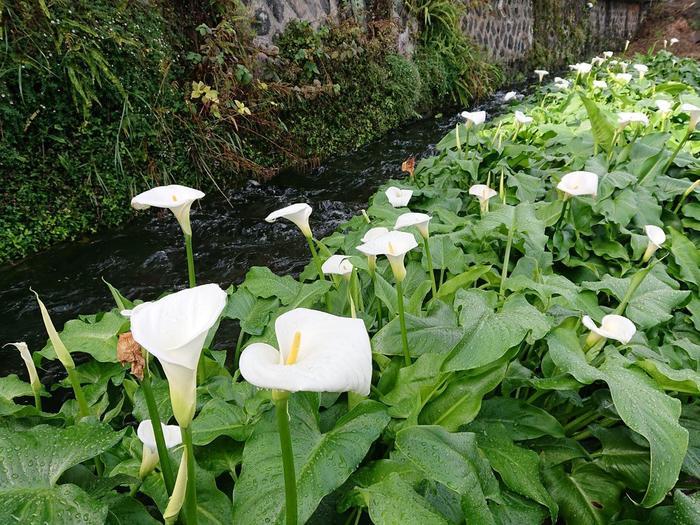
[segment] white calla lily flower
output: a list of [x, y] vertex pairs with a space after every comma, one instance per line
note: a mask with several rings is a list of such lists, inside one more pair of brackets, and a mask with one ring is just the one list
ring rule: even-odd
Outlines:
[[519, 124], [526, 125], [532, 123], [534, 119], [531, 117], [526, 115], [522, 112], [518, 110], [516, 110], [514, 116], [515, 121]]
[[592, 84], [594, 88], [603, 89], [607, 89], [608, 86], [606, 82], [602, 80], [594, 80], [592, 83]]
[[346, 278], [350, 277], [354, 268], [352, 264], [349, 260], [350, 257], [345, 255], [332, 255], [322, 264], [322, 270], [324, 274], [340, 275]]
[[632, 75], [628, 73], [619, 73], [614, 75], [615, 80], [623, 84], [628, 84], [632, 79]]
[[426, 239], [429, 237], [429, 223], [432, 217], [423, 213], [408, 212], [403, 214], [397, 218], [394, 228], [397, 230], [413, 226], [417, 228], [423, 238]]
[[605, 51], [602, 53], [604, 58], [609, 59], [614, 55], [614, 52], [612, 51]]
[[643, 262], [647, 262], [666, 240], [666, 235], [662, 228], [654, 225], [646, 225], [644, 229], [648, 239], [648, 244], [645, 252], [643, 256]]
[[408, 189], [402, 189], [392, 186], [385, 191], [385, 194], [389, 202], [394, 208], [405, 207], [407, 206], [412, 196], [413, 191]]
[[620, 61], [619, 64], [621, 68], [623, 73], [626, 73], [629, 65], [629, 63], [624, 61]]
[[404, 263], [405, 254], [418, 246], [414, 236], [410, 233], [398, 231], [390, 231], [390, 232], [357, 247], [358, 250], [368, 256], [372, 255], [374, 256], [385, 255], [388, 259], [395, 277], [397, 281], [402, 282], [406, 275]]
[[662, 117], [665, 117], [671, 113], [672, 109], [672, 102], [667, 100], [659, 99], [655, 101], [659, 112]]
[[34, 363], [30, 352], [26, 343], [24, 342], [17, 342], [13, 343], [8, 343], [3, 346], [13, 345], [18, 350], [27, 370], [32, 388], [35, 393], [40, 391], [41, 385], [35, 364]]
[[633, 322], [621, 315], [610, 314], [603, 317], [599, 328], [591, 318], [585, 315], [582, 319], [583, 325], [598, 337], [592, 337], [590, 342], [595, 342], [601, 338], [612, 339], [620, 342], [626, 344], [630, 341], [636, 332], [636, 328]]
[[488, 210], [488, 200], [498, 195], [498, 192], [486, 185], [482, 184], [472, 185], [469, 189], [469, 194], [475, 197], [479, 200], [481, 211], [482, 213], [486, 213]]
[[543, 81], [544, 77], [549, 75], [549, 71], [541, 69], [537, 69], [533, 71], [537, 76], [540, 83]]
[[272, 223], [281, 218], [288, 220], [296, 225], [301, 231], [304, 236], [308, 239], [312, 238], [312, 234], [309, 223], [309, 218], [313, 210], [312, 207], [305, 203], [296, 203], [270, 213], [265, 219], [265, 222]]
[[638, 73], [640, 79], [644, 78], [645, 74], [647, 73], [649, 68], [646, 65], [642, 64], [634, 64], [633, 67]]
[[685, 103], [681, 105], [680, 110], [690, 116], [689, 125], [689, 130], [694, 131], [697, 125], [700, 120], [700, 107], [694, 105], [690, 103]]
[[517, 92], [513, 91], [509, 91], [511, 92], [508, 92], [504, 95], [503, 100], [504, 102], [508, 102], [517, 98]]
[[470, 112], [464, 111], [460, 113], [460, 117], [465, 120], [465, 124], [468, 128], [473, 126], [477, 126], [484, 123], [486, 119], [486, 112], [484, 111]]
[[575, 171], [564, 175], [556, 188], [563, 192], [569, 196], [579, 196], [590, 195], [594, 197], [597, 195], [598, 183], [598, 175], [594, 173], [586, 171]]
[[603, 57], [594, 57], [591, 59], [591, 63], [593, 66], [597, 66], [600, 65], [604, 63], [606, 59]]
[[[364, 235], [361, 240], [364, 244], [372, 241], [385, 234], [389, 233], [389, 229], [384, 227], [374, 227], [367, 231]], [[377, 257], [374, 255], [366, 254], [368, 261], [368, 268], [372, 274], [376, 269], [376, 263]]]
[[570, 87], [570, 83], [571, 82], [566, 79], [559, 77], [555, 77], [554, 82], [555, 87], [559, 89], [566, 89]]
[[569, 66], [570, 69], [577, 72], [578, 75], [587, 74], [591, 72], [592, 68], [592, 64], [590, 63], [581, 62], [576, 64], [570, 65]]
[[[139, 473], [140, 478], [145, 478], [157, 465], [159, 458], [154, 430], [150, 418], [141, 422], [137, 428], [137, 436], [143, 444], [142, 461]], [[166, 448], [170, 449], [182, 443], [182, 436], [180, 427], [173, 425], [166, 425], [161, 423], [164, 440]]]
[[134, 340], [158, 359], [168, 379], [173, 412], [181, 427], [188, 427], [194, 415], [196, 404], [196, 373], [200, 355], [208, 332], [218, 319], [226, 304], [227, 294], [217, 284], [208, 284], [180, 291], [164, 297], [132, 312], [131, 319], [131, 329]]
[[634, 123], [639, 123], [647, 126], [649, 123], [648, 117], [644, 113], [638, 112], [621, 112], [617, 114], [618, 118], [618, 125], [620, 129], [624, 128], [628, 125]]
[[169, 185], [152, 188], [132, 198], [131, 205], [134, 209], [143, 210], [153, 207], [166, 209], [170, 209], [178, 221], [182, 229], [184, 234], [191, 236], [190, 211], [192, 203], [196, 200], [203, 198], [205, 194], [198, 190], [180, 185]]
[[669, 42], [670, 44], [671, 47], [679, 42], [679, 39], [674, 37], [675, 38], [671, 38]]
[[354, 392], [364, 396], [369, 395], [372, 375], [372, 360], [369, 336], [362, 320], [335, 316], [324, 312], [302, 308], [298, 308], [280, 315], [275, 322], [275, 331], [279, 349], [265, 343], [254, 343], [245, 348], [240, 356], [240, 371], [245, 380], [258, 387], [291, 392], [305, 391], [310, 392]]

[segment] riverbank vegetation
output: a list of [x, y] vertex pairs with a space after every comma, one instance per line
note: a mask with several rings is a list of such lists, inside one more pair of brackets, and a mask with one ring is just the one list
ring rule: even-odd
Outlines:
[[[610, 55], [577, 65], [570, 76], [544, 84], [498, 119], [484, 123], [485, 114], [468, 113], [438, 145], [436, 155], [406, 166], [407, 178], [390, 182], [372, 197], [367, 209], [324, 240], [313, 239], [314, 224], [325, 219], [302, 202], [269, 215], [268, 221], [290, 220], [300, 227], [299, 243], [308, 242], [312, 259], [299, 277], [275, 275], [264, 266], [251, 269], [242, 283], [225, 291], [210, 283], [157, 298], [126, 298], [109, 286], [116, 303], [114, 310], [72, 320], [57, 334], [40, 302], [51, 342], [32, 354], [19, 343], [30, 372], [30, 383], [14, 375], [0, 379], [0, 521], [71, 523], [173, 522], [179, 514], [189, 523], [295, 523], [458, 524], [468, 520], [494, 524], [693, 523], [699, 513], [698, 420], [700, 324], [697, 179], [699, 170], [700, 66], [663, 50], [630, 62]], [[137, 198], [135, 205], [170, 208], [195, 245], [198, 232], [189, 230], [189, 209], [200, 194], [172, 186]], [[67, 369], [66, 380], [41, 384], [45, 369]], [[239, 326], [238, 341], [218, 338], [220, 324]], [[195, 285], [196, 260], [190, 259], [190, 284]], [[171, 424], [158, 437], [159, 421]]]

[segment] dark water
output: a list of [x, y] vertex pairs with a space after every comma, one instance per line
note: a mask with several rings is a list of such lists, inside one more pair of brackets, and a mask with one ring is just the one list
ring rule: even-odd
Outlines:
[[[316, 237], [323, 238], [365, 206], [377, 187], [388, 179], [401, 177], [401, 162], [411, 155], [423, 156], [431, 154], [432, 148], [456, 123], [456, 112], [452, 111], [448, 117], [422, 120], [398, 129], [388, 135], [349, 154], [332, 159], [311, 172], [283, 174], [268, 183], [260, 184], [250, 181], [243, 186], [226, 192], [230, 206], [221, 194], [211, 193], [193, 207], [191, 216], [198, 283], [216, 282], [224, 288], [241, 281], [249, 268], [256, 265], [267, 265], [276, 273], [298, 273], [308, 261], [308, 248], [297, 227], [283, 220], [270, 225], [263, 220], [271, 211], [294, 202], [307, 202], [315, 209], [309, 221]], [[113, 308], [114, 302], [102, 278], [115, 286], [128, 298], [150, 300], [167, 291], [183, 288], [186, 284], [186, 261], [181, 231], [171, 212], [149, 209], [120, 230], [108, 231], [81, 242], [64, 243], [12, 265], [0, 266], [0, 343], [26, 341], [31, 350], [39, 350], [46, 342], [46, 335], [31, 287], [39, 293], [59, 330], [68, 319]], [[2, 373], [15, 372], [22, 369], [17, 352], [10, 348], [0, 351]], [[499, 112], [503, 91], [476, 107], [487, 111], [491, 117]]]

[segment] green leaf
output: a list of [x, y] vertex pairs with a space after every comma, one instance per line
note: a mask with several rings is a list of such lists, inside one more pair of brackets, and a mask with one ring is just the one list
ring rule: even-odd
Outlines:
[[[117, 335], [125, 329], [130, 321], [116, 312], [107, 312], [95, 321], [71, 320], [66, 323], [60, 335], [61, 340], [71, 353], [80, 352], [88, 354], [98, 361], [109, 363], [118, 363], [116, 352], [118, 339]], [[38, 353], [50, 360], [57, 359], [52, 343], [48, 342], [46, 346]]]
[[557, 523], [558, 506], [544, 486], [540, 478], [540, 459], [536, 452], [517, 446], [508, 437], [506, 433], [495, 428], [489, 431], [477, 435], [479, 448], [483, 451], [494, 470], [498, 472], [506, 485], [510, 490], [534, 500], [549, 509], [552, 523]]
[[115, 302], [116, 306], [119, 311], [132, 309], [134, 307], [134, 303], [125, 297], [112, 285], [103, 278], [102, 279], [107, 286], [110, 291]]
[[239, 406], [215, 398], [206, 403], [192, 423], [193, 443], [198, 446], [207, 445], [219, 436], [228, 436], [237, 441], [246, 441], [253, 429], [254, 418], [249, 417], [244, 409]]
[[439, 482], [460, 495], [462, 499], [462, 508], [465, 515], [479, 523], [496, 524], [488, 507], [487, 498], [497, 498], [499, 494], [498, 484], [487, 461], [481, 454], [476, 444], [476, 436], [471, 433], [451, 433], [438, 426], [415, 426], [401, 430], [396, 437], [396, 447], [405, 456], [429, 479]]
[[616, 127], [607, 111], [605, 111], [594, 102], [586, 97], [581, 92], [579, 95], [588, 115], [591, 125], [591, 130], [595, 143], [607, 151], [612, 147], [613, 138], [615, 134]]
[[489, 272], [492, 267], [485, 265], [479, 265], [473, 267], [466, 271], [449, 279], [440, 286], [437, 295], [438, 298], [445, 298], [455, 293], [462, 288], [467, 288], [482, 276]]
[[697, 525], [700, 521], [700, 494], [696, 493], [689, 495], [685, 495], [681, 490], [677, 490], [674, 492], [673, 503], [673, 515], [676, 525]]
[[623, 427], [608, 429], [600, 427], [592, 427], [592, 434], [601, 441], [603, 448], [596, 454], [595, 464], [621, 482], [628, 488], [635, 491], [645, 491], [649, 479], [650, 461], [648, 445], [639, 436], [628, 429]]
[[39, 488], [25, 488], [9, 491], [0, 490], [0, 522], [7, 524], [18, 524], [37, 525], [41, 524], [60, 525], [103, 525], [107, 517], [108, 509], [106, 505], [94, 499], [77, 486], [69, 484], [59, 486]]
[[[366, 454], [371, 444], [377, 439], [389, 420], [386, 410], [379, 402], [363, 401], [339, 420], [332, 430], [324, 434], [320, 432], [317, 419], [318, 395], [296, 394], [291, 396], [289, 410], [296, 473], [300, 523], [304, 523], [311, 515], [323, 497], [339, 487], [355, 469]], [[259, 422], [244, 449], [242, 472], [237, 483], [234, 498], [234, 523], [241, 524], [282, 523], [284, 518], [284, 486], [279, 438], [273, 410], [269, 411]]]
[[560, 514], [565, 523], [580, 525], [608, 525], [620, 507], [620, 500], [621, 487], [619, 483], [597, 467], [588, 463], [578, 463], [569, 474], [561, 465], [543, 471], [543, 476], [548, 490], [559, 506]]
[[375, 525], [448, 525], [449, 523], [443, 516], [413, 489], [411, 485], [402, 479], [398, 473], [391, 473], [385, 480], [360, 490], [366, 501], [370, 518]]
[[425, 407], [421, 413], [420, 418], [421, 423], [439, 425], [450, 431], [457, 431], [460, 427], [469, 423], [476, 417], [481, 408], [483, 397], [497, 387], [503, 379], [508, 366], [506, 362], [500, 361], [485, 367], [455, 374], [449, 381], [444, 392], [432, 399]]
[[10, 401], [17, 397], [32, 397], [34, 394], [31, 385], [23, 381], [15, 374], [11, 374], [4, 377], [0, 377], [0, 398]]
[[563, 438], [565, 434], [562, 425], [549, 413], [522, 400], [500, 397], [494, 397], [483, 402], [482, 409], [477, 418], [472, 424], [476, 430], [486, 427], [505, 427], [508, 436], [515, 441], [532, 439], [547, 435]]
[[518, 345], [530, 334], [529, 340], [534, 341], [544, 336], [551, 326], [545, 315], [528, 303], [524, 297], [516, 294], [510, 295], [499, 312], [494, 312], [495, 296], [479, 290], [459, 290], [455, 300], [455, 307], [461, 307], [460, 321], [464, 328], [464, 336], [456, 346], [445, 365], [445, 370], [450, 371], [466, 370], [480, 367], [498, 360], [510, 349]]
[[671, 235], [671, 251], [676, 262], [679, 265], [681, 277], [687, 282], [693, 283], [697, 286], [700, 285], [700, 253], [692, 241], [691, 241], [684, 235], [673, 228], [669, 228]]
[[283, 305], [288, 305], [299, 295], [302, 285], [290, 276], [277, 276], [268, 267], [256, 267], [251, 268], [246, 275], [246, 279], [240, 286], [248, 290], [257, 297], [264, 298], [270, 298], [274, 297], [278, 298]]

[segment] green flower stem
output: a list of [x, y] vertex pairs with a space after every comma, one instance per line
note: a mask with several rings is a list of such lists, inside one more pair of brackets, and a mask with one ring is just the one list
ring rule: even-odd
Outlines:
[[193, 252], [192, 243], [192, 236], [184, 233], [188, 267], [189, 287], [192, 288], [196, 286], [196, 278], [195, 273]]
[[681, 140], [669, 159], [664, 166], [664, 167], [660, 174], [663, 175], [665, 174], [675, 160], [677, 156], [681, 150], [688, 140], [691, 134], [691, 130], [689, 128], [682, 140]]
[[383, 317], [381, 301], [378, 296], [377, 291], [377, 283], [376, 270], [371, 271], [371, 276], [374, 293], [374, 297], [373, 300], [376, 304], [377, 310], [377, 328], [378, 330], [382, 328], [383, 321]]
[[635, 273], [631, 280], [630, 285], [624, 296], [622, 301], [615, 311], [615, 315], [623, 315], [628, 304], [634, 294], [645, 278], [653, 267], [655, 263], [653, 263]]
[[401, 281], [397, 280], [396, 285], [397, 295], [398, 313], [399, 317], [402, 341], [402, 346], [405, 359], [405, 365], [410, 366], [412, 362], [409, 351], [406, 326], [405, 320], [404, 303], [402, 284]]
[[234, 371], [238, 369], [241, 351], [243, 342], [245, 335], [245, 333], [241, 327], [237, 340], [234, 357], [234, 361], [233, 365], [234, 367]]
[[38, 411], [42, 411], [42, 405], [40, 391], [39, 389], [35, 389], [33, 390], [35, 406]]
[[560, 228], [561, 224], [565, 217], [569, 207], [571, 198], [567, 196], [565, 198], [561, 213], [557, 221], [554, 226], [554, 230], [552, 234], [552, 239], [554, 236]]
[[186, 496], [184, 505], [185, 517], [187, 525], [197, 525], [197, 505], [196, 482], [195, 462], [193, 446], [191, 425], [187, 427], [180, 427], [186, 451], [187, 459], [187, 483]]
[[499, 290], [499, 295], [503, 300], [505, 289], [505, 285], [507, 277], [509, 262], [513, 239], [515, 227], [515, 222], [514, 219], [509, 229], [506, 247], [504, 257], [502, 269], [500, 285]]
[[322, 264], [319, 257], [314, 241], [312, 237], [307, 237], [306, 239], [314, 261], [316, 266], [318, 275], [320, 280], [322, 281], [326, 280], [322, 270]]
[[159, 457], [162, 475], [168, 495], [172, 494], [175, 482], [170, 461], [170, 457], [165, 442], [157, 406], [151, 385], [150, 373], [146, 370], [141, 385], [151, 421]]
[[700, 179], [698, 179], [689, 186], [687, 190], [686, 190], [673, 210], [674, 215], [675, 213], [676, 215], [687, 198], [700, 184]]
[[85, 417], [89, 415], [89, 408], [85, 396], [84, 392], [82, 388], [77, 374], [74, 367], [67, 366], [66, 369], [68, 376], [70, 382], [77, 402], [79, 407], [80, 416]]
[[568, 435], [574, 433], [587, 425], [598, 417], [597, 410], [589, 410], [572, 420], [564, 426], [564, 432]]
[[289, 392], [273, 390], [273, 398], [275, 405], [282, 457], [285, 488], [285, 504], [286, 520], [285, 525], [297, 525], [298, 520], [296, 479], [292, 443], [289, 423], [288, 404]]
[[423, 238], [423, 243], [427, 260], [428, 268], [429, 276], [430, 274], [432, 292], [432, 296], [434, 299], [437, 295], [437, 287], [432, 257], [429, 245], [429, 238], [425, 237], [427, 238]]

